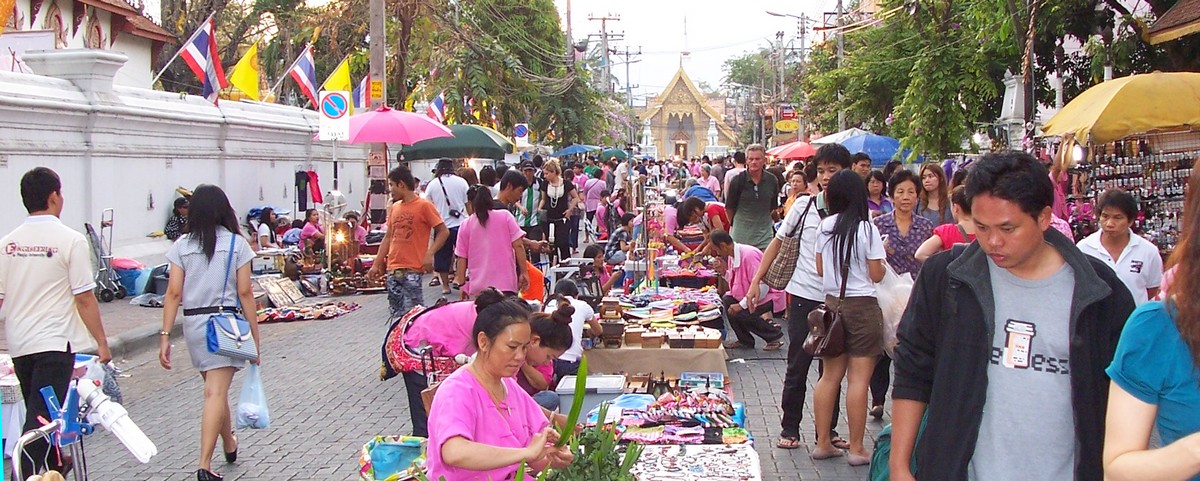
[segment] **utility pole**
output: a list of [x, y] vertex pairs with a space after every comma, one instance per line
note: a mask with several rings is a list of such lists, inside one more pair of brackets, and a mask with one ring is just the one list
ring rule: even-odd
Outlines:
[[[611, 53], [616, 54], [623, 54], [625, 58], [625, 86], [627, 101], [627, 107], [632, 113], [633, 107], [633, 102], [632, 89], [636, 87], [631, 84], [630, 77], [630, 64], [641, 60], [631, 60], [630, 55], [641, 55], [641, 47], [638, 47], [637, 51], [633, 52], [626, 46], [623, 53], [614, 49]], [[635, 140], [635, 133], [636, 126], [630, 126], [628, 130], [628, 143], [632, 144]]]
[[773, 132], [772, 140], [777, 147], [778, 129], [776, 126], [779, 120], [781, 108], [785, 100], [784, 72], [785, 66], [784, 32], [779, 30], [776, 34], [777, 43], [778, 65], [778, 85], [776, 93], [777, 100], [773, 106], [775, 116], [772, 117], [772, 130]]
[[[386, 34], [385, 19], [387, 14], [384, 0], [369, 0], [369, 44], [370, 108], [374, 110], [386, 105]], [[389, 169], [389, 156], [386, 143], [372, 143], [370, 147], [366, 171], [369, 188], [367, 197], [370, 208], [365, 217], [370, 224], [381, 224], [385, 222], [388, 205], [386, 174]]]
[[[842, 29], [843, 23], [843, 0], [838, 0], [836, 8], [837, 38], [837, 68], [841, 69], [844, 56], [844, 37]], [[839, 86], [838, 95], [838, 102], [839, 106], [838, 115], [838, 130], [843, 132], [846, 128], [845, 111], [844, 107], [842, 90]]]
[[612, 94], [614, 90], [611, 80], [611, 66], [609, 54], [609, 48], [608, 44], [609, 36], [607, 29], [607, 21], [621, 21], [620, 16], [612, 13], [598, 17], [589, 15], [589, 21], [601, 21], [601, 36], [604, 66], [603, 71], [605, 86], [605, 93]]
[[571, 0], [566, 0], [565, 10], [566, 24], [566, 39], [567, 53], [569, 57], [569, 63], [574, 64], [575, 55], [572, 31]]

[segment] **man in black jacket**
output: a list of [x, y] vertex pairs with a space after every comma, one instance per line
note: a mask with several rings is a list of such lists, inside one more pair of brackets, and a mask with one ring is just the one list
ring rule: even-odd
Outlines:
[[[986, 155], [974, 165], [966, 183], [978, 242], [933, 256], [921, 270], [899, 329], [895, 363], [891, 480], [952, 481], [1031, 480], [1090, 481], [1103, 479], [1101, 455], [1109, 380], [1103, 370], [1110, 364], [1123, 325], [1135, 306], [1131, 295], [1109, 267], [1079, 251], [1065, 236], [1050, 227], [1053, 192], [1047, 169], [1026, 153], [1008, 152]], [[916, 476], [909, 465], [915, 448]]]

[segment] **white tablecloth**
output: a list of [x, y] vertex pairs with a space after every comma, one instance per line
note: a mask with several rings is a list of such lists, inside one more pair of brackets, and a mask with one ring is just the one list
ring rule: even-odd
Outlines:
[[12, 454], [13, 446], [21, 434], [25, 416], [25, 409], [23, 403], [6, 404], [6, 403], [2, 405], [2, 419], [3, 425], [4, 457], [11, 458]]

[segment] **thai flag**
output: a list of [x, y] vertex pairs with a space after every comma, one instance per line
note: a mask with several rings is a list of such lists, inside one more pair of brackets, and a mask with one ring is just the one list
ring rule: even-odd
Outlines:
[[498, 109], [493, 105], [490, 109], [490, 115], [491, 125], [494, 130], [498, 125]]
[[433, 119], [443, 123], [445, 122], [445, 107], [446, 109], [444, 91], [443, 91], [430, 102], [427, 111], [427, 116]]
[[311, 49], [311, 45], [305, 47], [305, 49], [295, 61], [289, 71], [289, 75], [296, 81], [302, 93], [309, 99], [313, 106], [317, 106], [318, 102], [316, 95], [317, 91], [316, 84], [315, 64]]
[[219, 59], [217, 46], [214, 34], [215, 29], [213, 20], [210, 16], [189, 39], [185, 44], [180, 54], [193, 72], [203, 83], [202, 95], [216, 104], [218, 92], [227, 86], [225, 75]]
[[364, 109], [368, 109], [370, 105], [370, 76], [368, 75], [363, 78], [359, 85], [354, 88], [352, 94], [354, 108], [359, 110]]

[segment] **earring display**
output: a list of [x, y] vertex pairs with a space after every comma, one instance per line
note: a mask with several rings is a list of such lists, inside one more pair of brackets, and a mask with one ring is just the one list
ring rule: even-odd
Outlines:
[[1193, 133], [1186, 133], [1192, 141], [1187, 147], [1179, 146], [1180, 141], [1172, 139], [1169, 152], [1154, 152], [1151, 146], [1168, 143], [1162, 138], [1151, 138], [1156, 136], [1131, 137], [1109, 144], [1090, 146], [1092, 155], [1069, 171], [1072, 187], [1068, 200], [1071, 216], [1070, 221], [1077, 240], [1097, 231], [1095, 201], [1105, 190], [1117, 188], [1127, 190], [1138, 200], [1140, 211], [1133, 228], [1153, 242], [1165, 253], [1173, 250], [1179, 238], [1179, 216], [1183, 209], [1188, 180], [1192, 173], [1195, 159], [1200, 158], [1200, 139]]
[[677, 480], [700, 481], [720, 480], [737, 481], [758, 481], [762, 479], [759, 456], [749, 444], [731, 445], [684, 445], [646, 446], [631, 472], [638, 480]]

